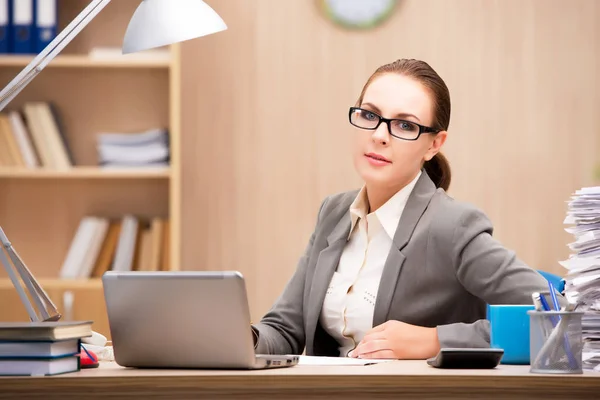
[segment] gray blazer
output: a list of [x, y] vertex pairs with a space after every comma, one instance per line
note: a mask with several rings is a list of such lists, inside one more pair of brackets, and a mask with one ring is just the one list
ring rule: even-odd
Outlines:
[[[512, 251], [505, 248], [492, 237], [493, 228], [489, 219], [479, 210], [471, 205], [454, 200], [442, 189], [438, 189], [424, 170], [409, 198], [399, 222], [380, 282], [372, 323], [374, 327], [392, 319], [419, 326], [436, 327], [441, 347], [489, 347], [489, 324], [486, 319], [486, 304], [532, 304], [531, 293], [547, 290], [547, 281], [538, 273], [519, 260]], [[351, 225], [349, 208], [359, 191], [353, 191], [330, 196], [324, 200], [319, 211], [315, 229], [292, 277], [271, 309], [258, 324], [252, 326], [254, 334], [258, 335], [255, 352], [265, 354], [300, 354], [306, 349], [306, 355], [339, 356], [338, 343], [320, 327], [319, 319], [326, 291], [347, 241]]]

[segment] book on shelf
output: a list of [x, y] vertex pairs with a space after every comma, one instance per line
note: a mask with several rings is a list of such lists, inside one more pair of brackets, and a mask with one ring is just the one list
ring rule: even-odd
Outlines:
[[73, 166], [72, 155], [68, 153], [67, 142], [64, 130], [61, 130], [57, 121], [57, 112], [52, 110], [50, 103], [46, 102], [29, 102], [24, 104], [23, 111], [28, 128], [33, 138], [34, 143], [42, 161], [42, 166], [57, 169], [64, 169]]
[[60, 271], [59, 277], [63, 279], [76, 279], [99, 278], [108, 270], [119, 271], [156, 271], [169, 269], [168, 259], [169, 249], [169, 227], [168, 220], [160, 217], [148, 218], [141, 218], [131, 214], [127, 214], [119, 219], [110, 219], [105, 217], [91, 216], [86, 216], [82, 218], [73, 237]]
[[6, 114], [0, 114], [0, 161], [4, 164], [19, 166], [24, 166], [25, 162], [24, 158], [20, 150], [17, 136], [13, 130], [10, 118], [10, 116]]
[[64, 129], [60, 122], [60, 118], [55, 107], [50, 102], [26, 102], [21, 110], [15, 110], [0, 113], [0, 163], [0, 167], [14, 167], [35, 168], [42, 167], [56, 169], [63, 169], [70, 168], [74, 163], [73, 157], [67, 141]]
[[39, 156], [35, 148], [27, 127], [20, 112], [16, 111], [9, 111], [8, 116], [10, 121], [11, 133], [15, 136], [19, 149], [19, 151], [22, 156], [24, 166], [28, 168], [36, 168], [41, 166]]

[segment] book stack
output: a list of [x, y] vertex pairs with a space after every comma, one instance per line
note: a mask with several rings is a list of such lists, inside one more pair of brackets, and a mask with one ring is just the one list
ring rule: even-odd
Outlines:
[[128, 213], [119, 219], [112, 219], [96, 216], [86, 216], [81, 219], [61, 268], [59, 276], [64, 279], [75, 279], [100, 278], [107, 270], [120, 271], [148, 271], [169, 270], [169, 219], [158, 217], [146, 219]]
[[568, 270], [565, 279], [565, 289], [564, 293], [569, 302], [576, 304], [576, 310], [585, 312], [582, 321], [582, 332], [584, 344], [583, 351], [583, 365], [585, 369], [593, 369], [600, 370], [600, 187], [587, 187], [576, 191], [568, 202], [567, 216], [564, 222], [569, 225], [565, 230], [574, 236], [575, 240], [568, 245], [572, 253], [568, 259], [559, 263]]
[[79, 355], [80, 351], [81, 339], [92, 335], [92, 321], [76, 321], [74, 322], [24, 322], [0, 323], [0, 376], [5, 375], [45, 376], [79, 371], [81, 367]]
[[169, 165], [170, 158], [168, 133], [166, 129], [152, 129], [143, 132], [135, 133], [101, 133], [97, 135], [97, 144], [99, 163], [101, 167], [116, 167], [120, 168], [127, 167], [165, 167]]
[[24, 104], [23, 110], [14, 110], [7, 113], [0, 113], [0, 167], [12, 167], [62, 169], [69, 168], [74, 165], [74, 160], [56, 109], [50, 102], [29, 102]]

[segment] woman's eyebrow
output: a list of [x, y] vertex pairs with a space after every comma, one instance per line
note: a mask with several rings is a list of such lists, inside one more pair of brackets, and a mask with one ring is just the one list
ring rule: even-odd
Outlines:
[[[417, 121], [421, 121], [418, 117], [413, 114], [407, 113], [399, 113], [394, 116], [394, 118], [406, 118], [411, 117], [417, 120]], [[373, 111], [378, 113], [381, 114], [381, 112], [379, 108], [373, 104], [368, 102], [361, 104], [362, 107], [367, 106], [372, 109], [373, 109]]]
[[420, 119], [416, 116], [412, 114], [408, 113], [400, 113], [396, 115], [396, 117], [403, 118], [407, 118], [411, 117], [415, 119], [420, 122]]
[[362, 107], [366, 106], [371, 108], [374, 111], [380, 113], [380, 111], [378, 107], [371, 103], [367, 103], [362, 103], [361, 106]]

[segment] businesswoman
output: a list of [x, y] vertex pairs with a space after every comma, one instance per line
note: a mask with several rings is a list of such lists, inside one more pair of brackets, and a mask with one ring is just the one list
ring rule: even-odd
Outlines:
[[378, 68], [366, 83], [354, 107], [349, 109], [349, 122], [353, 127], [353, 157], [355, 169], [365, 183], [361, 190], [328, 196], [321, 205], [314, 231], [293, 275], [278, 300], [260, 322], [252, 326], [257, 353], [282, 354], [301, 354], [305, 348], [308, 355], [342, 356], [373, 358], [424, 359], [435, 355], [441, 347], [489, 347], [489, 326], [485, 318], [486, 304], [531, 303], [531, 293], [547, 289], [546, 280], [492, 237], [492, 224], [484, 214], [472, 205], [454, 200], [446, 194], [451, 178], [448, 162], [440, 152], [448, 135], [451, 105], [448, 88], [435, 71], [424, 61], [401, 59]]

